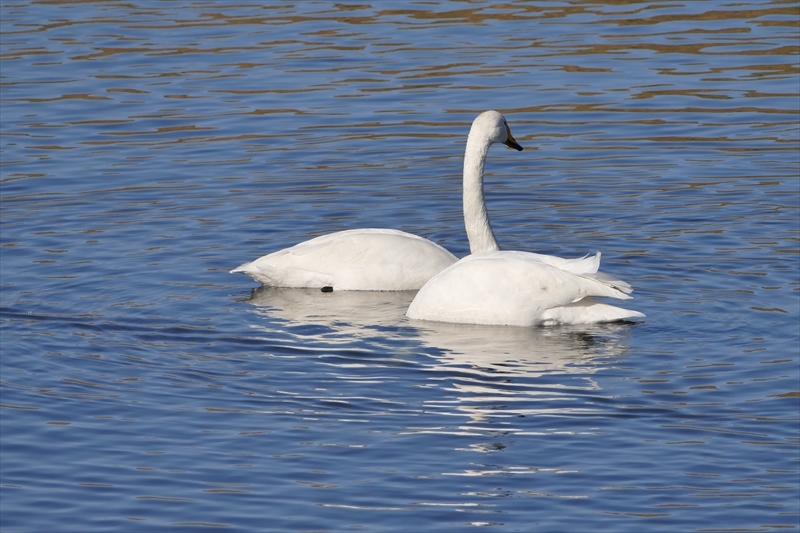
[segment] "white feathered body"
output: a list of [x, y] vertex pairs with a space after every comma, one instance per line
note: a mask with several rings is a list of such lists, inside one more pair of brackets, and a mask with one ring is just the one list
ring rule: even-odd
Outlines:
[[387, 229], [358, 229], [324, 235], [246, 263], [231, 271], [245, 273], [269, 287], [330, 287], [334, 290], [419, 290], [406, 313], [410, 318], [472, 324], [527, 326], [558, 324], [586, 324], [615, 321], [645, 316], [641, 313], [597, 302], [592, 297], [630, 299], [631, 285], [598, 272], [600, 254], [573, 260], [525, 252], [500, 250], [490, 224], [483, 194], [484, 163], [492, 143], [501, 143], [517, 150], [523, 149], [512, 136], [505, 118], [496, 111], [485, 111], [474, 120], [467, 141], [463, 170], [463, 199], [465, 226], [472, 254], [459, 261], [448, 251], [429, 240], [400, 231]]
[[231, 271], [245, 273], [266, 286], [281, 287], [309, 287], [314, 288], [331, 287], [335, 290], [415, 290], [420, 288], [432, 277], [457, 261], [456, 257], [441, 246], [421, 237], [398, 230], [370, 228], [342, 231], [317, 237], [244, 264]]
[[607, 297], [630, 300], [631, 287], [626, 283], [599, 272], [600, 254], [577, 259], [569, 259], [518, 251], [497, 251], [469, 255], [438, 274], [422, 287], [407, 311], [407, 316], [414, 319], [473, 324], [526, 326], [564, 324], [586, 324], [614, 321], [645, 316], [640, 313], [596, 302], [591, 297]]

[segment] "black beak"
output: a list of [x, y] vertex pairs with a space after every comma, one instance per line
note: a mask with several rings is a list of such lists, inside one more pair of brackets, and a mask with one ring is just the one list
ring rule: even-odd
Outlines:
[[506, 123], [507, 135], [507, 139], [504, 143], [507, 147], [513, 148], [519, 151], [523, 150], [522, 146], [518, 144], [511, 133], [510, 129]]

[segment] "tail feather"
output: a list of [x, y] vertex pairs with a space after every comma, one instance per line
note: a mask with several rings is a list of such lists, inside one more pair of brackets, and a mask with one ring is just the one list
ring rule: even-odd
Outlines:
[[632, 299], [632, 296], [629, 295], [630, 291], [626, 291], [612, 283], [608, 281], [597, 279], [592, 276], [581, 275], [579, 277], [590, 282], [590, 284], [583, 290], [587, 291], [574, 301], [578, 301], [585, 296], [608, 297], [624, 300]]
[[235, 268], [229, 271], [231, 273], [246, 273], [248, 272], [248, 268], [252, 263], [248, 262], [242, 264]]
[[595, 272], [597, 273], [584, 275], [584, 277], [595, 280], [603, 284], [618, 290], [627, 295], [631, 294], [633, 290], [632, 286], [626, 282], [616, 278], [615, 277], [602, 272]]
[[279, 268], [262, 261], [255, 261], [243, 264], [230, 271], [230, 273], [242, 273], [247, 275], [266, 286], [279, 287], [317, 287], [334, 286], [334, 280], [332, 276], [328, 274], [306, 270], [299, 268]]

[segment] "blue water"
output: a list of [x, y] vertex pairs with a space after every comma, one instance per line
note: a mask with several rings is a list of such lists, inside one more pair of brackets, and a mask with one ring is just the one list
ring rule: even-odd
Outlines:
[[[632, 3], [602, 2], [409, 3], [47, 2], [0, 1], [1, 350], [0, 355], [0, 529], [3, 533], [133, 531], [469, 531], [482, 525], [494, 531], [714, 532], [800, 530], [800, 132], [797, 3], [780, 1]], [[466, 134], [473, 116], [490, 107], [504, 112], [523, 153], [494, 146], [487, 162], [487, 203], [501, 247], [573, 257], [602, 250], [604, 270], [633, 284], [636, 298], [625, 305], [648, 315], [643, 322], [583, 328], [471, 327], [411, 321], [403, 314], [414, 293], [352, 293], [260, 288], [251, 279], [227, 273], [240, 263], [317, 235], [353, 227], [395, 227], [430, 238], [462, 257], [469, 252], [461, 214], [460, 170]]]

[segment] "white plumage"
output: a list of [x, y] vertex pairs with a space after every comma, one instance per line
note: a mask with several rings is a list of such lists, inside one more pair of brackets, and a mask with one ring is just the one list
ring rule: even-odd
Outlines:
[[632, 289], [629, 284], [598, 271], [601, 255], [570, 259], [519, 251], [500, 251], [490, 225], [483, 195], [484, 160], [491, 144], [501, 142], [522, 150], [511, 135], [504, 116], [495, 111], [487, 111], [478, 116], [473, 123], [468, 139], [464, 164], [464, 209], [465, 223], [472, 253], [434, 276], [421, 288], [406, 312], [410, 318], [458, 323], [525, 326], [563, 324], [587, 324], [643, 317], [642, 313], [596, 302], [592, 297], [607, 297], [629, 300]]
[[409, 233], [390, 229], [355, 229], [324, 235], [262, 257], [233, 269], [232, 273], [240, 272], [248, 275], [267, 286], [280, 287], [310, 287], [314, 288], [331, 287], [335, 290], [417, 290], [433, 276], [457, 261], [456, 257], [441, 246], [428, 240]]

